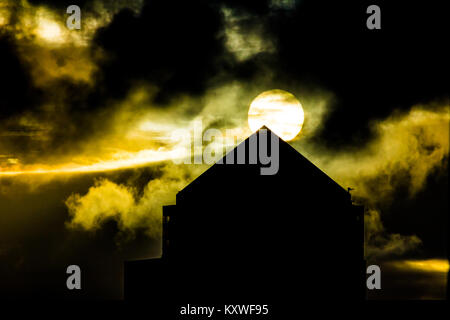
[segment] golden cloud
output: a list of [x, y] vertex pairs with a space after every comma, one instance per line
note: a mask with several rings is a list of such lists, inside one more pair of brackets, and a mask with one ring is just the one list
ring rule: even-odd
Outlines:
[[399, 255], [417, 248], [421, 243], [420, 239], [414, 235], [407, 236], [386, 233], [381, 221], [381, 214], [380, 205], [390, 203], [398, 190], [406, 186], [411, 197], [425, 187], [427, 177], [434, 171], [446, 172], [449, 153], [449, 124], [450, 118], [449, 105], [414, 106], [409, 112], [395, 112], [385, 120], [373, 122], [372, 127], [375, 136], [365, 147], [361, 148], [330, 153], [323, 149], [315, 150], [304, 146], [308, 155], [320, 168], [326, 172], [342, 186], [355, 188], [352, 192], [353, 199], [364, 204], [366, 208], [366, 253], [368, 257], [380, 257], [393, 254]]
[[175, 197], [176, 193], [189, 183], [197, 172], [189, 171], [184, 167], [168, 165], [163, 168], [161, 177], [150, 181], [144, 189], [142, 196], [139, 197], [133, 187], [117, 184], [106, 179], [98, 180], [89, 190], [86, 195], [72, 194], [66, 201], [66, 205], [69, 211], [71, 218], [67, 225], [71, 228], [80, 228], [86, 230], [95, 230], [101, 227], [103, 223], [111, 219], [117, 222], [118, 226], [121, 231], [132, 233], [138, 228], [145, 229], [147, 234], [151, 237], [158, 238], [161, 236], [162, 215], [162, 206], [175, 203]]
[[97, 30], [111, 22], [115, 13], [126, 7], [130, 8], [138, 12], [142, 6], [142, 1], [121, 1], [107, 6], [99, 1], [94, 1], [82, 13], [82, 26], [80, 30], [71, 30], [67, 28], [66, 21], [69, 16], [64, 10], [60, 12], [43, 5], [33, 5], [25, 0], [4, 0], [0, 5], [0, 31], [12, 34], [16, 42], [20, 58], [28, 65], [36, 85], [40, 87], [52, 85], [52, 80], [64, 78], [69, 78], [75, 81], [91, 84], [93, 74], [97, 69], [97, 61], [102, 58], [101, 50], [92, 46], [92, 40]]
[[355, 187], [353, 194], [357, 197], [362, 197], [372, 202], [387, 201], [400, 184], [406, 181], [393, 179], [396, 173], [407, 172], [410, 195], [413, 195], [423, 187], [427, 177], [433, 169], [445, 168], [444, 160], [449, 154], [449, 123], [450, 119], [449, 106], [443, 106], [432, 109], [418, 106], [405, 113], [397, 112], [385, 120], [372, 123], [372, 128], [376, 136], [365, 148], [329, 155], [330, 154], [318, 155], [318, 164], [342, 185]]

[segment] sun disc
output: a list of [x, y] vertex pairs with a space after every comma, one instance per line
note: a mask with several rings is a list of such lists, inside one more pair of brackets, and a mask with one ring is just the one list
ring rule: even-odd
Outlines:
[[286, 141], [292, 140], [298, 135], [302, 128], [304, 120], [304, 112], [301, 103], [295, 96], [288, 92], [283, 90], [276, 89], [267, 91], [260, 94], [251, 102], [248, 114], [248, 121], [250, 129], [254, 132], [261, 128], [262, 126], [266, 126], [281, 138]]

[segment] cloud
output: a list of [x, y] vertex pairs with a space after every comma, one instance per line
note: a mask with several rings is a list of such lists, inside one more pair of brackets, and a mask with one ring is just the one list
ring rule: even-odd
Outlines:
[[[427, 179], [433, 173], [443, 174], [447, 172], [446, 161], [449, 152], [448, 129], [449, 115], [448, 106], [427, 105], [413, 107], [409, 112], [395, 112], [385, 119], [372, 122], [373, 138], [363, 147], [351, 147], [337, 152], [326, 149], [315, 140], [314, 136], [320, 131], [331, 107], [332, 95], [323, 93], [319, 95], [305, 95], [304, 103], [306, 119], [303, 136], [293, 143], [296, 148], [343, 186], [355, 188], [352, 192], [353, 200], [365, 205], [366, 255], [369, 259], [379, 259], [408, 254], [423, 246], [422, 240], [416, 234], [403, 234], [386, 229], [383, 220], [393, 202], [406, 190], [406, 195], [411, 198], [425, 188]], [[72, 215], [71, 226], [79, 226], [87, 230], [93, 230], [99, 227], [108, 219], [115, 219], [124, 231], [144, 227], [154, 236], [160, 232], [154, 213], [160, 214], [162, 206], [171, 202], [177, 192], [197, 175], [189, 167], [176, 167], [189, 175], [189, 179], [174, 179], [172, 168], [168, 168], [160, 179], [150, 181], [143, 196], [137, 197], [133, 187], [121, 185], [105, 180], [99, 181], [85, 196], [73, 195], [66, 203]], [[246, 136], [241, 127], [246, 126], [246, 109], [244, 101], [251, 101], [252, 91], [239, 83], [208, 91], [201, 101], [190, 98], [176, 101], [173, 106], [161, 110], [155, 109], [136, 118], [139, 124], [127, 134], [138, 139], [151, 135], [151, 140], [160, 139], [168, 143], [167, 137], [171, 131], [182, 127], [190, 130], [193, 119], [203, 119], [203, 129], [214, 127], [237, 130], [238, 140]], [[172, 112], [179, 112], [196, 103], [201, 103], [200, 112], [193, 118], [188, 111], [184, 117], [178, 117], [179, 124], [173, 124]], [[108, 200], [116, 194], [116, 199], [123, 197], [123, 201], [115, 207], [116, 200]], [[134, 115], [133, 107], [127, 111]], [[118, 117], [119, 122], [123, 122], [124, 117]], [[162, 198], [156, 202], [153, 197]], [[169, 144], [171, 149], [176, 145]]]
[[171, 165], [166, 165], [161, 170], [161, 176], [149, 181], [140, 195], [135, 187], [122, 184], [118, 184], [106, 179], [97, 180], [85, 195], [73, 194], [64, 202], [69, 210], [70, 220], [66, 225], [70, 228], [79, 228], [88, 231], [94, 231], [100, 228], [109, 220], [113, 220], [117, 222], [119, 230], [123, 232], [128, 238], [141, 228], [150, 237], [157, 239], [161, 238], [162, 210], [163, 205], [175, 204], [175, 195], [194, 178], [195, 170], [189, 171], [183, 167]]
[[[1, 28], [0, 32], [1, 66], [8, 76], [1, 77], [0, 149], [18, 161], [14, 164], [2, 161], [2, 171], [17, 171], [80, 166], [126, 157], [131, 153], [154, 148], [157, 144], [166, 145], [160, 140], [138, 139], [136, 119], [140, 116], [147, 118], [166, 108], [172, 119], [181, 118], [180, 122], [190, 122], [204, 108], [203, 93], [211, 94], [220, 82], [231, 82], [236, 62], [224, 44], [224, 25], [219, 7], [205, 3], [192, 4], [179, 1], [180, 8], [174, 14], [173, 3], [158, 1], [144, 4], [143, 1], [126, 1], [82, 3], [82, 29], [74, 32], [65, 28], [64, 6], [55, 1], [16, 1], [8, 0], [0, 5]], [[209, 103], [215, 102], [215, 110], [224, 110], [229, 101], [208, 98]], [[241, 103], [235, 99], [233, 109], [246, 112]], [[184, 110], [184, 98], [190, 104]], [[221, 93], [225, 99], [231, 95]], [[143, 29], [147, 37], [142, 38]], [[214, 84], [216, 78], [223, 78]], [[165, 134], [155, 130], [157, 135]]]
[[102, 221], [111, 218], [118, 218], [120, 228], [128, 228], [140, 220], [140, 215], [134, 210], [130, 214], [130, 210], [135, 209], [136, 204], [133, 195], [133, 191], [123, 186], [116, 185], [108, 180], [99, 180], [94, 186], [90, 188], [87, 194], [83, 197], [77, 194], [70, 196], [66, 202], [70, 212], [73, 217], [72, 221], [72, 225], [79, 225], [83, 228], [88, 229], [95, 229], [99, 228]]
[[369, 260], [389, 257], [400, 256], [415, 250], [422, 245], [422, 240], [415, 235], [406, 236], [396, 233], [390, 233], [386, 231], [381, 221], [380, 215], [380, 211], [368, 206], [365, 211], [365, 244], [366, 242], [365, 251], [365, 255]]
[[413, 107], [409, 112], [395, 112], [385, 120], [372, 122], [371, 126], [375, 136], [364, 148], [356, 147], [346, 151], [326, 155], [318, 161], [324, 168], [328, 172], [343, 185], [355, 187], [354, 196], [369, 199], [373, 203], [392, 201], [392, 197], [400, 187], [405, 186], [411, 196], [423, 188], [427, 177], [433, 170], [446, 169], [445, 162], [449, 153], [449, 106], [434, 107], [431, 105], [426, 107], [422, 106]]
[[338, 151], [330, 152], [307, 141], [303, 146], [299, 140], [298, 148], [341, 185], [354, 188], [351, 195], [354, 201], [364, 204], [366, 209], [365, 217], [366, 235], [366, 254], [369, 259], [377, 259], [392, 256], [399, 256], [414, 251], [423, 243], [416, 235], [404, 235], [388, 232], [383, 225], [382, 220], [384, 211], [388, 211], [395, 200], [405, 196], [411, 199], [426, 187], [427, 178], [432, 174], [448, 175], [449, 137], [449, 123], [450, 119], [449, 106], [431, 104], [426, 106], [417, 106], [406, 112], [395, 112], [384, 120], [372, 121], [371, 126], [375, 137], [363, 147], [358, 146]]
[[275, 52], [275, 46], [272, 39], [265, 37], [264, 23], [256, 20], [251, 16], [247, 15], [237, 14], [236, 11], [225, 7], [222, 10], [225, 20], [225, 43], [228, 50], [234, 54], [235, 58], [239, 61], [244, 61], [260, 53], [271, 53]]
[[[402, 59], [395, 77], [385, 77], [392, 64], [379, 65], [378, 60], [368, 57], [364, 64], [350, 68], [361, 51], [378, 57], [377, 42], [361, 46], [358, 29], [336, 20], [338, 10], [348, 10], [347, 6], [300, 2], [290, 10], [270, 10], [270, 1], [236, 1], [199, 3], [152, 1], [81, 2], [83, 13], [82, 31], [68, 32], [60, 13], [64, 6], [56, 1], [7, 1], [0, 3], [0, 64], [9, 76], [1, 78], [0, 170], [17, 170], [99, 168], [99, 171], [138, 166], [154, 161], [167, 160], [175, 145], [167, 136], [177, 128], [188, 128], [195, 119], [202, 119], [205, 128], [233, 129], [243, 138], [247, 132], [247, 111], [251, 100], [263, 91], [277, 88], [289, 91], [298, 97], [305, 109], [305, 121], [302, 132], [293, 145], [342, 185], [354, 187], [354, 198], [367, 204], [369, 222], [378, 218], [380, 225], [387, 207], [402, 189], [411, 197], [424, 188], [430, 173], [445, 169], [445, 159], [448, 154], [448, 110], [429, 105], [405, 111], [412, 101], [429, 101], [430, 97], [442, 99], [443, 86], [427, 73], [441, 60], [431, 58], [432, 66], [411, 68], [404, 56], [413, 59], [430, 50], [414, 37], [412, 53], [406, 45], [399, 50]], [[377, 230], [377, 248], [384, 252], [406, 252], [419, 244], [416, 238], [400, 238], [375, 225], [367, 229]], [[133, 200], [127, 208], [140, 209], [141, 198], [135, 195], [132, 187], [101, 180], [94, 186], [91, 197], [100, 192], [113, 192]], [[144, 225], [149, 222], [130, 222], [131, 209], [122, 208], [113, 214], [104, 203], [101, 211], [93, 214], [101, 220], [116, 219], [126, 226]], [[71, 204], [74, 216], [90, 216], [91, 206], [74, 195]], [[272, 5], [285, 8], [293, 1], [272, 1]], [[365, 139], [360, 127], [372, 129], [370, 139]], [[83, 220], [92, 230], [97, 224], [97, 220]], [[349, 49], [329, 54], [332, 46]], [[397, 105], [401, 111], [388, 115]], [[329, 29], [328, 18], [337, 27]], [[373, 96], [374, 86], [382, 91]], [[368, 60], [372, 65], [369, 71], [365, 67]], [[343, 82], [343, 73], [350, 81]], [[376, 117], [381, 119], [366, 125]]]
[[133, 12], [139, 12], [143, 1], [118, 1], [106, 3], [95, 1], [82, 7], [82, 30], [70, 30], [65, 26], [67, 15], [63, 4], [53, 1], [21, 1], [7, 0], [0, 3], [0, 68], [3, 72], [0, 78], [0, 149], [18, 159], [24, 165], [38, 162], [55, 162], [46, 156], [56, 157], [79, 150], [81, 144], [107, 129], [109, 124], [103, 110], [109, 105], [107, 94], [99, 94], [99, 60], [103, 58], [102, 50], [93, 44], [92, 40], [98, 29], [107, 26], [118, 11], [127, 8]]

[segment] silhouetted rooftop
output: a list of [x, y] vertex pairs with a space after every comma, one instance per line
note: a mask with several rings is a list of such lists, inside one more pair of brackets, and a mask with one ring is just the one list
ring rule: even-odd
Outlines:
[[[337, 193], [348, 198], [349, 195], [347, 191], [324, 172], [295, 149], [287, 142], [277, 136], [275, 133], [265, 126], [263, 126], [233, 149], [227, 153], [224, 157], [209, 168], [182, 190], [178, 193], [180, 197], [184, 197], [184, 194], [189, 193], [195, 189], [215, 185], [220, 181], [239, 178], [236, 182], [245, 179], [250, 179], [250, 176], [256, 175], [261, 176], [260, 172], [260, 168], [264, 166], [259, 160], [257, 164], [248, 164], [248, 160], [245, 164], [236, 164], [236, 157], [237, 150], [241, 147], [245, 147], [248, 158], [248, 145], [252, 137], [258, 136], [262, 130], [267, 130], [268, 136], [272, 135], [278, 140], [279, 148], [279, 171], [274, 175], [286, 175], [285, 181], [295, 183], [306, 183], [311, 187], [315, 186], [326, 187], [329, 191]], [[226, 159], [232, 156], [235, 160], [235, 165], [226, 164]], [[272, 179], [270, 175], [261, 177], [266, 177], [268, 183], [271, 178]], [[293, 181], [298, 178], [303, 179], [300, 181]]]

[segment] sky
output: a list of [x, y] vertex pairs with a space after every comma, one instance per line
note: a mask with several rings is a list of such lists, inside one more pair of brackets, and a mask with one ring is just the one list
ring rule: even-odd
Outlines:
[[445, 12], [432, 3], [419, 6], [402, 0], [394, 4], [379, 0], [382, 11], [382, 30], [367, 30], [366, 25], [368, 0], [357, 4], [328, 1], [148, 1], [78, 1], [82, 15], [81, 30], [69, 30], [66, 25], [68, 3], [61, 1], [1, 0], [0, 5], [0, 233], [0, 295], [21, 297], [41, 292], [50, 295], [68, 294], [54, 274], [65, 273], [65, 267], [75, 260], [86, 267], [87, 281], [96, 282], [82, 294], [96, 298], [122, 298], [122, 263], [124, 259], [146, 258], [160, 255], [161, 207], [175, 202], [175, 194], [206, 169], [208, 165], [175, 164], [172, 160], [191, 147], [172, 134], [178, 130], [190, 130], [200, 120], [204, 130], [211, 128], [222, 129], [231, 146], [251, 134], [247, 121], [248, 108], [255, 97], [266, 90], [281, 89], [291, 93], [301, 101], [305, 115], [302, 131], [290, 144], [346, 189], [351, 186], [354, 201], [365, 205], [366, 255], [369, 262], [382, 264], [390, 275], [402, 274], [409, 281], [430, 277], [434, 279], [397, 292], [394, 281], [385, 298], [442, 298], [445, 284], [448, 216], [449, 94], [447, 76]]

